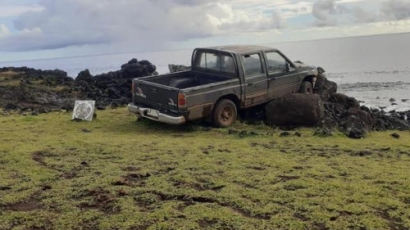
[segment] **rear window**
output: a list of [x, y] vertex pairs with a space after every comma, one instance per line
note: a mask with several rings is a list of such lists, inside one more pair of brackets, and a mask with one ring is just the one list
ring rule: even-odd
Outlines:
[[198, 52], [195, 58], [195, 66], [200, 68], [205, 69], [221, 72], [230, 73], [234, 74], [235, 72], [235, 65], [232, 56], [220, 53], [204, 52]]

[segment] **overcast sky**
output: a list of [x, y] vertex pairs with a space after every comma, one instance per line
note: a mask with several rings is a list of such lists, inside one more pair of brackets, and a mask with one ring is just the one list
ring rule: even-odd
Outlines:
[[278, 42], [389, 33], [410, 32], [410, 0], [237, 0], [0, 0], [0, 61], [4, 61], [123, 52], [150, 51], [169, 49], [191, 48], [201, 46], [228, 44], [260, 44]]

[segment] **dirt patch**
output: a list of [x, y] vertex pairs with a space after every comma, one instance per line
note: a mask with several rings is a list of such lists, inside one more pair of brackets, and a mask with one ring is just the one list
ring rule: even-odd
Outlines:
[[250, 144], [251, 147], [256, 147], [260, 146], [266, 149], [276, 149], [277, 146], [275, 145], [278, 144], [274, 141], [272, 141], [268, 143], [264, 143], [252, 142]]
[[301, 185], [289, 184], [287, 186], [286, 184], [283, 188], [286, 190], [290, 191], [294, 191], [302, 189], [305, 189], [306, 187]]
[[404, 226], [404, 224], [400, 218], [393, 217], [389, 215], [388, 210], [381, 210], [380, 212], [379, 210], [379, 215], [385, 220], [386, 220], [390, 228], [390, 229], [399, 230], [407, 230], [408, 228]]
[[119, 180], [113, 182], [112, 185], [117, 186], [131, 186], [136, 184], [140, 185], [140, 186], [145, 184], [145, 180], [149, 178], [152, 175], [149, 173], [130, 173], [125, 176], [121, 176], [123, 177]]
[[300, 212], [296, 212], [293, 214], [293, 218], [294, 217], [301, 220], [302, 221], [307, 221], [311, 220], [305, 215], [307, 214]]
[[286, 182], [291, 180], [295, 180], [301, 178], [298, 176], [292, 176], [284, 175], [280, 175], [276, 177], [279, 179], [279, 182]]
[[0, 186], [0, 191], [5, 191], [13, 189], [9, 186]]
[[363, 151], [359, 151], [351, 153], [352, 156], [358, 156], [362, 157], [365, 156], [369, 156], [373, 154], [371, 151], [367, 150], [361, 150]]
[[127, 175], [123, 178], [129, 181], [136, 182], [149, 178], [152, 175], [149, 173], [131, 173]]
[[202, 152], [203, 153], [208, 155], [210, 152], [211, 151], [215, 149], [215, 147], [211, 145], [209, 145], [205, 147], [201, 147], [200, 149]]
[[132, 166], [128, 166], [122, 169], [124, 171], [133, 172], [131, 171], [136, 171], [140, 170], [140, 168]]
[[10, 211], [25, 212], [33, 211], [36, 210], [41, 209], [43, 208], [43, 204], [41, 202], [40, 196], [41, 192], [39, 191], [37, 192], [36, 192], [32, 195], [26, 199], [19, 201], [15, 203], [7, 204], [2, 207], [2, 209]]
[[327, 230], [331, 229], [327, 227], [325, 223], [314, 222], [313, 224], [313, 228], [311, 229], [323, 230]]
[[266, 170], [266, 167], [260, 166], [248, 166], [245, 168], [254, 170], [258, 171], [261, 171]]
[[88, 201], [82, 202], [78, 205], [79, 208], [84, 209], [97, 209], [107, 214], [112, 214], [119, 213], [120, 211], [120, 207], [116, 204], [116, 200], [115, 196], [108, 191], [105, 190], [101, 188], [95, 188], [97, 189], [83, 191], [83, 194], [80, 194], [80, 198], [92, 198]]
[[144, 194], [151, 194], [155, 195], [162, 201], [172, 201], [170, 200], [180, 201], [186, 203], [211, 203], [220, 205], [220, 206], [228, 208], [244, 217], [257, 219], [261, 219], [268, 220], [274, 214], [270, 213], [264, 213], [260, 214], [258, 213], [254, 213], [249, 210], [239, 206], [235, 203], [227, 202], [223, 202], [213, 198], [201, 196], [193, 196], [185, 194], [169, 194], [154, 190], [155, 191], [146, 191], [140, 194], [140, 196]]
[[55, 154], [48, 152], [50, 151], [43, 150], [41, 151], [37, 151], [33, 153], [32, 154], [32, 159], [37, 162], [41, 165], [47, 167], [48, 167], [48, 166], [44, 160], [44, 158], [49, 157], [55, 156]]
[[42, 150], [44, 151], [37, 151], [33, 153], [32, 154], [32, 159], [40, 164], [40, 165], [45, 167], [62, 173], [61, 177], [65, 179], [72, 179], [76, 177], [79, 171], [85, 169], [83, 168], [89, 167], [88, 163], [84, 161], [81, 162], [79, 166], [75, 166], [75, 167], [68, 171], [66, 171], [56, 166], [47, 164], [45, 161], [45, 158], [50, 157], [56, 156], [57, 155], [46, 150]]
[[71, 170], [63, 173], [61, 176], [62, 177], [65, 179], [72, 179], [76, 177], [77, 177], [77, 171], [81, 169], [78, 167], [76, 167]]
[[198, 191], [219, 191], [227, 186], [223, 185], [214, 183], [209, 181], [198, 179], [198, 182], [189, 182], [180, 181], [178, 180], [173, 182], [173, 184], [175, 187], [182, 188], [191, 188]]
[[339, 218], [345, 216], [349, 216], [353, 215], [353, 213], [349, 211], [339, 211], [339, 215], [330, 217], [330, 219], [329, 217], [330, 221], [335, 221]]
[[197, 222], [200, 227], [200, 229], [237, 229], [237, 227], [224, 221], [220, 219], [214, 218], [204, 218], [197, 221]]

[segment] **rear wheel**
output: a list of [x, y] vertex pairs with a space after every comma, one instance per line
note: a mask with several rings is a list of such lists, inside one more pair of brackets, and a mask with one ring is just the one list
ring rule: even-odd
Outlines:
[[308, 81], [303, 81], [305, 82], [302, 82], [300, 90], [300, 93], [309, 94], [313, 94], [313, 87], [312, 83]]
[[235, 103], [228, 99], [224, 99], [220, 101], [219, 101], [214, 110], [213, 115], [213, 122], [215, 126], [220, 127], [228, 127], [230, 126], [236, 121], [237, 117], [237, 109]]

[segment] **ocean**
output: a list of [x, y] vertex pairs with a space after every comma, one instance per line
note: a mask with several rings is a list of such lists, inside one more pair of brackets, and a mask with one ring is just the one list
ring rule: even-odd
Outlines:
[[[338, 83], [339, 92], [355, 97], [364, 105], [389, 111], [394, 110], [399, 111], [410, 110], [410, 33], [399, 34], [379, 35], [373, 36], [340, 38], [321, 40], [282, 43], [262, 44], [279, 49], [292, 60], [300, 60], [307, 64], [323, 67], [326, 71], [329, 79]], [[140, 60], [148, 60], [155, 64], [159, 73], [167, 73], [169, 64], [177, 64], [190, 65], [192, 49], [183, 49], [160, 52], [148, 52], [134, 53], [112, 54], [78, 57], [34, 60], [11, 62], [0, 62], [0, 67], [11, 66], [25, 66], [42, 69], [61, 69], [67, 72], [69, 76], [75, 77], [81, 70], [88, 69], [94, 74], [117, 70], [125, 63], [132, 58]]]

